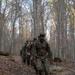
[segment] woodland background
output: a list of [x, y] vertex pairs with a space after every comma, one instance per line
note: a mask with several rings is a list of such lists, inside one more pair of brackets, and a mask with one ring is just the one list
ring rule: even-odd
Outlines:
[[46, 39], [48, 39], [49, 45], [50, 43], [52, 54], [53, 52], [53, 57], [58, 57], [66, 59], [70, 59], [70, 61], [75, 61], [75, 0], [0, 0], [0, 51], [5, 51], [11, 53], [9, 54], [19, 55], [19, 52], [24, 44], [26, 40], [31, 40], [35, 37], [36, 39], [41, 32], [48, 34], [47, 35]]

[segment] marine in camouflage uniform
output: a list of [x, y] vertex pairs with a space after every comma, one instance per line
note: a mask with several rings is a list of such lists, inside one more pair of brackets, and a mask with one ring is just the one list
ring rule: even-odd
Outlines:
[[22, 48], [20, 52], [20, 55], [22, 59], [23, 64], [24, 63], [26, 63], [26, 53], [27, 49], [26, 51], [27, 47], [26, 49], [27, 43], [25, 43], [25, 44]]
[[45, 74], [46, 75], [50, 75], [50, 69], [49, 71], [50, 66], [49, 62], [50, 62], [51, 59], [52, 61], [52, 52], [50, 50], [50, 46], [49, 45], [45, 40], [45, 35], [44, 34], [40, 34], [39, 40], [35, 42], [37, 43], [34, 44], [34, 48], [33, 55], [36, 59], [36, 65], [37, 73], [40, 75], [44, 75], [43, 72], [44, 70]]
[[32, 65], [35, 70], [37, 73], [36, 67], [35, 63], [36, 65], [35, 60], [37, 60], [32, 57], [34, 44], [37, 40], [35, 37], [31, 43], [30, 49], [31, 53], [31, 67]]
[[27, 65], [30, 65], [31, 61], [30, 59], [31, 57], [31, 47], [32, 41], [30, 40], [27, 45]]

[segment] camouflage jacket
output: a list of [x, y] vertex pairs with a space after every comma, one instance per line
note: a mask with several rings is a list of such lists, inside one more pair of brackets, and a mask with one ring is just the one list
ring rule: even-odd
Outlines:
[[42, 43], [40, 41], [36, 41], [36, 43], [34, 43], [33, 50], [32, 49], [33, 53], [34, 58], [35, 57], [40, 57], [38, 58], [43, 57], [49, 57], [50, 60], [52, 60], [52, 52], [51, 52], [49, 44], [45, 41]]

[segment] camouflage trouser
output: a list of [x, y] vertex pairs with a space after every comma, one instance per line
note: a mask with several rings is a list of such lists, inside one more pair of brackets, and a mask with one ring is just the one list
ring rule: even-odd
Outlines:
[[36, 65], [37, 71], [43, 72], [44, 70], [45, 74], [46, 75], [50, 75], [50, 68], [49, 70], [50, 67], [49, 60], [46, 58], [42, 60], [39, 58], [37, 58], [36, 61]]
[[27, 55], [27, 65], [30, 65], [30, 55]]
[[26, 63], [26, 55], [22, 55], [21, 59], [22, 57], [22, 62], [25, 63]]

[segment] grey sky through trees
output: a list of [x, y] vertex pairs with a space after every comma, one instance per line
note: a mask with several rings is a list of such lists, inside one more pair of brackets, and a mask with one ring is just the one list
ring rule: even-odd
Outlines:
[[73, 0], [0, 0], [0, 37], [0, 50], [3, 51], [7, 50], [5, 51], [12, 53], [10, 54], [14, 54], [19, 55], [19, 52], [22, 47], [24, 44], [26, 40], [30, 40], [34, 38], [34, 37], [38, 37], [38, 36], [41, 32], [43, 33], [47, 33], [47, 38], [49, 43], [51, 47], [52, 52], [54, 57], [59, 56], [57, 57], [66, 58], [71, 60], [75, 60], [75, 46], [74, 48], [75, 42], [75, 10], [75, 1]]

